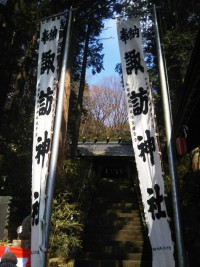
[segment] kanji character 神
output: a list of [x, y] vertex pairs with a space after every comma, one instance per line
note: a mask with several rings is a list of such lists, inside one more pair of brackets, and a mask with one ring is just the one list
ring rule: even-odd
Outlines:
[[[154, 165], [154, 157], [153, 152], [155, 152], [155, 141], [154, 137], [150, 137], [150, 131], [148, 130], [145, 131], [147, 138], [147, 140], [142, 143], [141, 142], [138, 146], [138, 148], [141, 152], [139, 156], [142, 157], [144, 162], [146, 162], [146, 157], [145, 153], [150, 155], [151, 164]], [[143, 138], [142, 136], [138, 136], [137, 138], [140, 142]]]
[[45, 154], [47, 154], [49, 150], [50, 146], [50, 138], [47, 138], [48, 134], [48, 133], [49, 132], [45, 131], [44, 140], [45, 141], [41, 142], [42, 140], [41, 136], [40, 138], [39, 136], [37, 140], [39, 144], [36, 147], [37, 154], [35, 158], [37, 159], [37, 163], [40, 164], [40, 155], [42, 158], [42, 168], [44, 164]]

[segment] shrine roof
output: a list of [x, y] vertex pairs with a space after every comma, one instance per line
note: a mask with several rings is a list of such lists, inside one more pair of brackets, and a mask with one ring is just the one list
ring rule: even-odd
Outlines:
[[83, 156], [105, 156], [130, 157], [134, 157], [134, 153], [133, 149], [132, 142], [120, 142], [122, 143], [114, 142], [107, 142], [109, 143], [103, 142], [95, 142], [97, 143], [91, 142], [80, 142], [78, 145], [78, 153]]

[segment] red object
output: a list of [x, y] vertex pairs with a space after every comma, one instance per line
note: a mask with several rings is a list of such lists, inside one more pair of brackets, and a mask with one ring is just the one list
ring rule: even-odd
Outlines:
[[185, 138], [180, 136], [180, 138], [179, 136], [176, 140], [176, 146], [178, 155], [182, 156], [186, 154], [187, 152], [187, 147]]
[[2, 257], [4, 253], [9, 251], [15, 254], [18, 260], [17, 267], [30, 267], [31, 265], [31, 250], [29, 249], [25, 249], [14, 247], [12, 247], [0, 246], [0, 258]]

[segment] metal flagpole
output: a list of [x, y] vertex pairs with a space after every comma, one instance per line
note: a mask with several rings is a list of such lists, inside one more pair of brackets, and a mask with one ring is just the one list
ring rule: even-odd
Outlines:
[[170, 169], [172, 185], [172, 197], [174, 216], [175, 225], [176, 239], [177, 252], [179, 267], [186, 267], [184, 247], [183, 244], [182, 232], [181, 228], [180, 211], [178, 197], [177, 185], [176, 180], [176, 171], [174, 162], [174, 142], [172, 132], [172, 126], [169, 100], [165, 72], [161, 46], [159, 33], [157, 21], [156, 8], [154, 4], [155, 31], [156, 35], [157, 50], [158, 56], [159, 71], [160, 73], [161, 90], [163, 105], [165, 124], [166, 134], [168, 153], [168, 157]]
[[41, 249], [43, 253], [42, 258], [43, 267], [47, 267], [47, 249], [49, 241], [49, 233], [51, 218], [51, 214], [53, 198], [55, 179], [56, 170], [58, 153], [59, 143], [59, 138], [61, 127], [63, 107], [63, 99], [65, 87], [65, 81], [66, 69], [68, 61], [69, 50], [70, 42], [71, 29], [72, 19], [72, 8], [70, 8], [68, 20], [67, 32], [66, 33], [65, 46], [62, 64], [60, 79], [60, 83], [58, 96], [56, 113], [55, 118], [54, 131], [52, 145], [52, 150], [50, 162], [49, 173], [47, 184], [46, 207], [46, 209], [44, 221], [44, 232]]

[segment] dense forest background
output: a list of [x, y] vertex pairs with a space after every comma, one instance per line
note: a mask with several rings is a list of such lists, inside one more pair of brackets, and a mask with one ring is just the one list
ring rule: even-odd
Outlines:
[[[1, 54], [0, 63], [0, 194], [12, 196], [11, 221], [13, 221], [8, 240], [16, 237], [16, 229], [31, 211], [31, 184], [32, 150], [34, 115], [37, 69], [39, 25], [38, 20], [63, 11], [67, 11], [71, 6], [74, 10], [69, 63], [67, 67], [61, 137], [56, 188], [55, 193], [55, 207], [62, 207], [65, 218], [70, 218], [70, 213], [77, 214], [77, 220], [73, 226], [69, 219], [63, 222], [63, 217], [59, 218], [53, 211], [52, 222], [53, 227], [58, 222], [58, 232], [53, 231], [52, 238], [53, 250], [56, 251], [56, 236], [60, 233], [65, 241], [67, 236], [61, 230], [68, 228], [68, 243], [63, 245], [63, 250], [70, 255], [75, 247], [81, 246], [80, 234], [87, 204], [91, 192], [94, 188], [93, 172], [83, 174], [82, 169], [90, 170], [88, 163], [79, 160], [76, 153], [78, 141], [82, 141], [85, 136], [89, 140], [93, 140], [96, 136], [100, 140], [104, 140], [108, 136], [114, 140], [121, 136], [123, 140], [131, 140], [130, 135], [123, 95], [123, 88], [120, 81], [120, 64], [115, 68], [119, 75], [119, 80], [111, 78], [98, 86], [89, 87], [86, 78], [86, 69], [91, 68], [91, 76], [102, 71], [103, 67], [103, 43], [99, 36], [104, 28], [104, 21], [115, 16], [130, 16], [139, 10], [146, 10], [142, 15], [141, 19], [143, 30], [144, 47], [152, 88], [154, 94], [158, 128], [163, 156], [166, 168], [165, 175], [166, 189], [170, 200], [170, 177], [168, 173], [167, 159], [165, 143], [165, 133], [163, 125], [163, 114], [160, 93], [159, 79], [152, 8], [153, 3], [158, 7], [158, 19], [160, 30], [162, 46], [164, 52], [172, 110], [173, 112], [177, 91], [182, 86], [200, 25], [200, 5], [198, 1], [178, 0], [147, 0], [141, 1], [121, 0], [112, 0], [96, 1], [84, 0], [80, 1], [52, 0], [29, 1], [23, 0], [0, 0], [0, 48]], [[181, 158], [177, 158], [178, 178], [184, 227], [187, 231], [187, 246], [196, 251], [199, 246], [200, 235], [199, 230], [193, 229], [200, 229], [199, 221], [199, 176], [198, 167], [194, 170], [191, 163], [191, 156], [189, 153]], [[83, 184], [86, 190], [82, 193]], [[64, 199], [64, 203], [58, 204]], [[169, 211], [171, 205], [169, 200]]]

